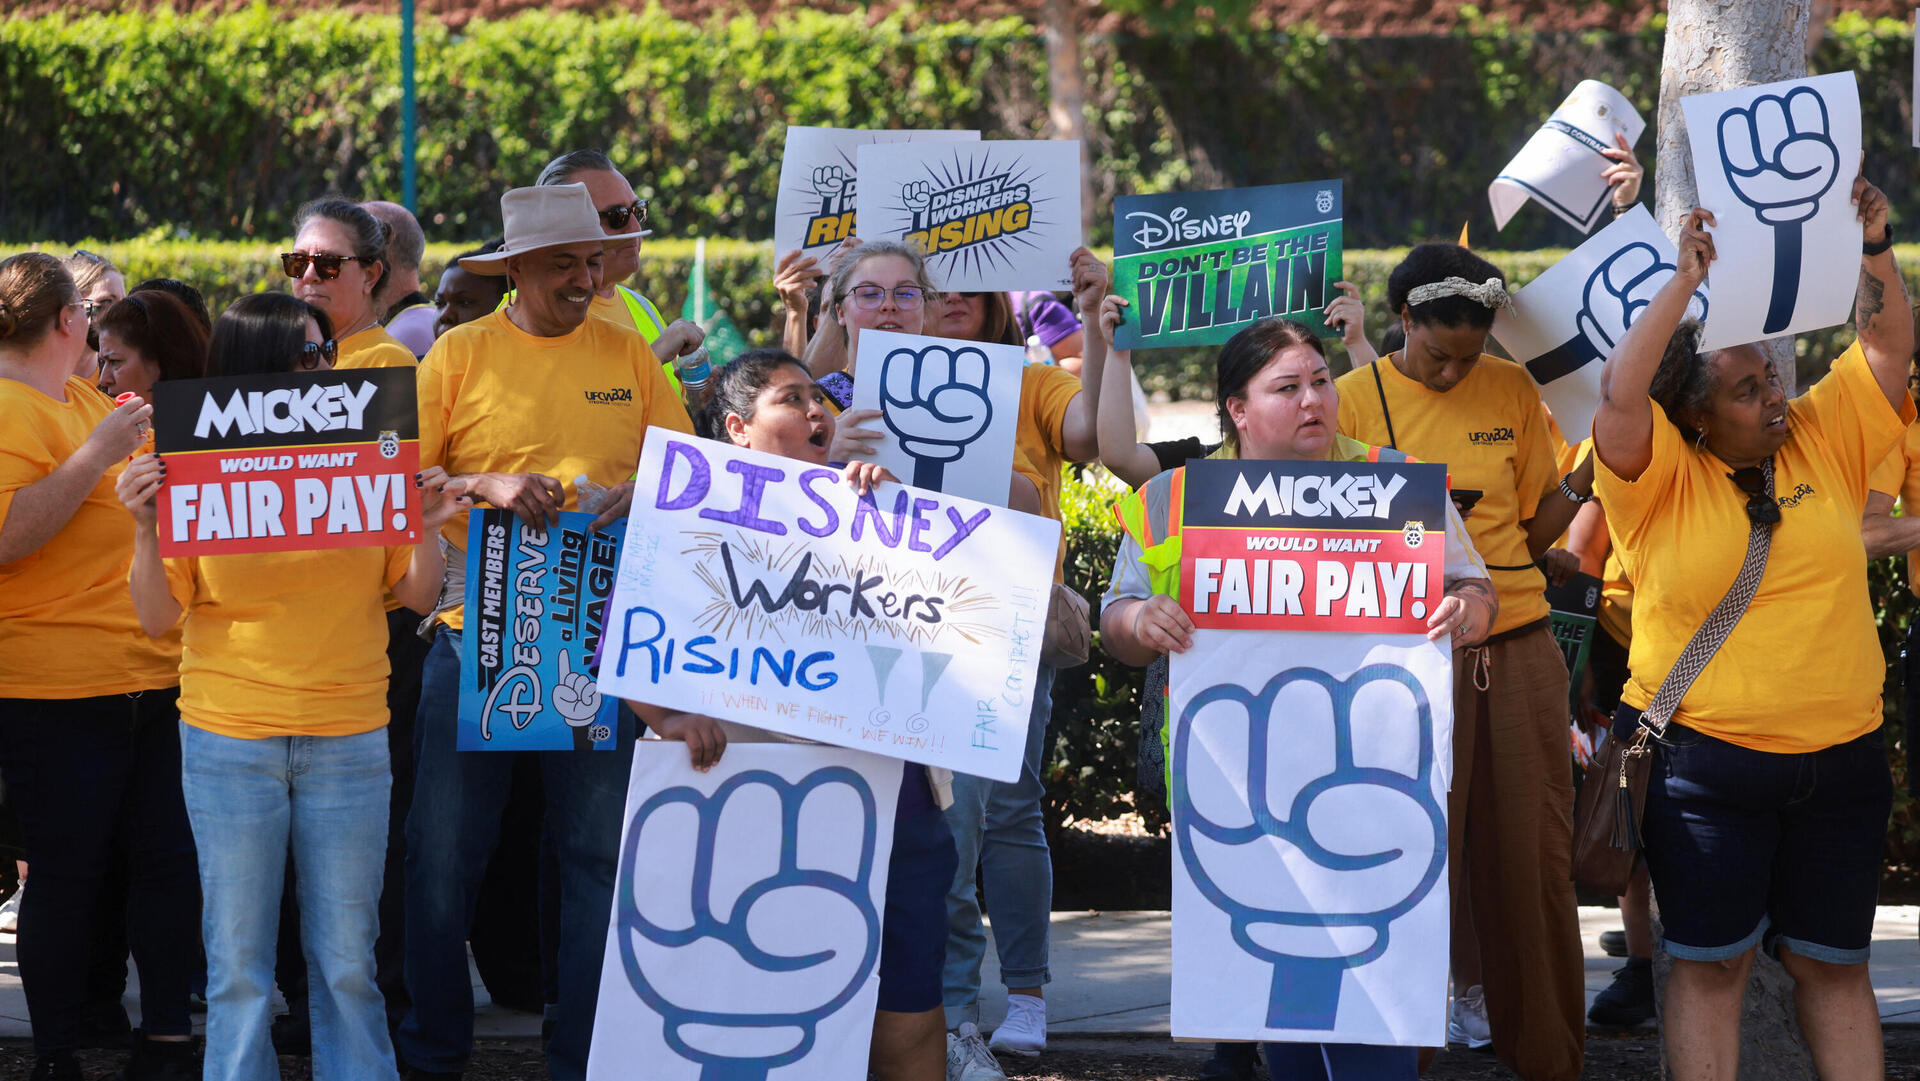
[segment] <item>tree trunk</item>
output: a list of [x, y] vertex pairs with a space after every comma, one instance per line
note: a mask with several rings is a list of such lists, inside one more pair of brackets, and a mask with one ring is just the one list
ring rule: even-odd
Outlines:
[[[1656, 199], [1658, 221], [1674, 238], [1697, 198], [1690, 146], [1679, 101], [1687, 95], [1744, 87], [1806, 76], [1810, 0], [1670, 0], [1658, 115]], [[1744, 1001], [1738, 1081], [1813, 1081], [1813, 1062], [1801, 1034], [1792, 994], [1793, 982], [1777, 962], [1758, 952]], [[1782, 338], [1763, 343], [1791, 395], [1796, 383], [1791, 339]], [[1655, 960], [1656, 1005], [1663, 1015], [1665, 983], [1672, 962], [1657, 948]]]
[[[1663, 62], [1657, 131], [1656, 217], [1670, 237], [1677, 238], [1683, 221], [1698, 199], [1690, 148], [1680, 101], [1685, 96], [1804, 77], [1807, 73], [1808, 30], [1811, 0], [1670, 0]], [[1778, 338], [1762, 344], [1790, 396], [1798, 391], [1792, 339]]]
[[1052, 138], [1080, 140], [1081, 222], [1083, 241], [1091, 236], [1095, 220], [1095, 205], [1091, 154], [1086, 138], [1084, 84], [1081, 57], [1081, 21], [1074, 0], [1045, 0], [1043, 34], [1047, 52], [1050, 100], [1048, 110]]

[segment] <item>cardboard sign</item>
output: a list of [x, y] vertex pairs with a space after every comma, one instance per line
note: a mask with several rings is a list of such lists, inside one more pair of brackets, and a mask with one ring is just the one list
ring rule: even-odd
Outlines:
[[1701, 349], [1710, 350], [1837, 325], [1850, 319], [1860, 272], [1863, 228], [1851, 203], [1852, 184], [1861, 163], [1861, 117], [1854, 73], [1840, 73], [1685, 98], [1681, 102], [1690, 139], [1700, 205], [1716, 216], [1712, 231], [1717, 258], [1708, 271], [1716, 302], [1704, 326]]
[[588, 531], [594, 515], [564, 511], [556, 529], [530, 529], [509, 510], [488, 507], [470, 512], [466, 552], [465, 632], [462, 638], [457, 750], [461, 751], [616, 749], [618, 699], [598, 693], [594, 661], [603, 631], [606, 606], [611, 595], [625, 522], [619, 519], [601, 533]]
[[1277, 314], [1301, 321], [1323, 336], [1330, 333], [1320, 313], [1339, 294], [1333, 287], [1343, 274], [1343, 188], [1339, 179], [1285, 185], [1119, 198], [1115, 207], [1114, 293], [1132, 302], [1125, 321], [1116, 330], [1116, 347], [1126, 349], [1220, 344], [1257, 319]]
[[415, 372], [410, 369], [359, 369], [158, 382], [153, 389], [155, 450], [165, 457], [170, 473], [157, 498], [160, 554], [169, 557], [415, 544], [422, 536], [419, 499], [413, 476], [419, 470]]
[[935, 284], [944, 290], [991, 291], [1071, 288], [1070, 256], [1081, 243], [1080, 148], [1077, 140], [875, 144], [861, 146], [857, 152], [864, 193], [856, 228], [863, 239], [897, 239], [925, 251]]
[[1617, 148], [1616, 136], [1623, 135], [1630, 146], [1637, 142], [1645, 127], [1644, 119], [1624, 96], [1603, 82], [1584, 79], [1490, 184], [1489, 196], [1497, 228], [1502, 228], [1530, 197], [1582, 232], [1591, 232], [1610, 203], [1610, 186], [1601, 174], [1615, 162], [1601, 151]]
[[881, 439], [873, 445], [873, 459], [911, 485], [998, 506], [1006, 504], [1013, 461], [1025, 354], [1021, 347], [864, 330], [860, 334], [852, 408], [881, 410]]
[[636, 747], [587, 1073], [588, 1081], [700, 1081], [717, 1077], [776, 1081], [865, 1077], [879, 983], [878, 967], [894, 817], [903, 769], [897, 760], [824, 747], [733, 743], [710, 772], [694, 772], [685, 743], [646, 740]]
[[[1645, 207], [1637, 205], [1512, 296], [1512, 309], [1497, 312], [1492, 333], [1509, 354], [1526, 368], [1566, 439], [1573, 444], [1588, 438], [1599, 399], [1602, 364], [1652, 299], [1677, 270], [1677, 251]], [[1687, 318], [1703, 319], [1710, 305], [1703, 287], [1688, 308]]]
[[978, 131], [912, 130], [868, 130], [788, 126], [776, 204], [775, 249], [780, 256], [795, 250], [823, 259], [854, 231], [857, 176], [857, 147], [882, 143], [979, 141]]
[[1582, 573], [1571, 574], [1561, 586], [1548, 586], [1544, 594], [1550, 606], [1550, 623], [1556, 641], [1563, 650], [1571, 678], [1572, 695], [1577, 708], [1583, 679], [1591, 654], [1592, 637], [1595, 631], [1602, 588], [1601, 579]]
[[656, 429], [646, 439], [619, 569], [600, 677], [601, 692], [999, 780], [1018, 776], [1059, 538], [1059, 523], [930, 491], [888, 484], [857, 497], [837, 470]]
[[1446, 517], [1445, 467], [1436, 464], [1207, 460], [1187, 464], [1182, 538], [1181, 597], [1199, 628], [1341, 631], [1368, 634], [1425, 634], [1427, 619], [1443, 597]]

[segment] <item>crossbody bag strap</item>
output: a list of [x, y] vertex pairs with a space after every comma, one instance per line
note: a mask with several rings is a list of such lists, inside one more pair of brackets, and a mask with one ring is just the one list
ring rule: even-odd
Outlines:
[[1385, 393], [1383, 381], [1379, 369], [1379, 364], [1384, 362], [1385, 358], [1379, 358], [1370, 365], [1376, 384], [1377, 391], [1382, 410], [1382, 415], [1386, 425], [1389, 447], [1397, 450], [1397, 442]]
[[[1661, 737], [1681, 700], [1718, 650], [1726, 641], [1756, 595], [1769, 555], [1772, 526], [1753, 522], [1750, 529], [1746, 555], [1732, 586], [1687, 643], [1641, 718], [1641, 728], [1656, 738]], [[1771, 501], [1774, 497], [1774, 464], [1770, 456], [1762, 465], [1765, 497]]]

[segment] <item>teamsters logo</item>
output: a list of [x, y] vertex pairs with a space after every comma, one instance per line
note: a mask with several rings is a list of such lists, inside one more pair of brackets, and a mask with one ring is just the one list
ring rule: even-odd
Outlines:
[[1008, 259], [1017, 245], [1029, 244], [1023, 233], [1049, 222], [1037, 217], [1031, 186], [1039, 175], [1020, 162], [995, 164], [989, 158], [969, 159], [958, 153], [949, 165], [928, 168], [928, 179], [908, 181], [897, 191], [895, 210], [911, 215], [911, 229], [904, 239], [932, 256], [949, 255], [947, 266], [974, 271]]

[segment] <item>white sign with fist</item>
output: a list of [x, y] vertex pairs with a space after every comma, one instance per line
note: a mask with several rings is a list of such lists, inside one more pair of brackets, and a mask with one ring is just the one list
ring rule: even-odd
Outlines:
[[1025, 356], [1021, 347], [865, 330], [859, 336], [853, 409], [880, 409], [882, 438], [874, 444], [874, 460], [893, 471], [905, 484], [1005, 507], [1015, 448], [1020, 393]]
[[636, 746], [587, 1076], [590, 1081], [697, 1081], [710, 1078], [749, 1078], [770, 1081], [865, 1077], [879, 981], [878, 962], [895, 811], [903, 774], [900, 761], [831, 747], [750, 743], [729, 745], [720, 763], [704, 774], [693, 770], [685, 743], [646, 740]]
[[1850, 318], [1860, 271], [1863, 229], [1850, 198], [1861, 160], [1861, 117], [1854, 73], [1840, 73], [1685, 98], [1681, 102], [1689, 134], [1700, 205], [1714, 215], [1713, 237], [1716, 256], [1707, 278], [1716, 301], [1706, 321], [1701, 346], [1705, 351], [1837, 325]]
[[788, 127], [776, 201], [775, 251], [781, 255], [798, 250], [809, 256], [824, 258], [853, 232], [855, 217], [857, 148], [862, 145], [891, 142], [979, 141], [979, 131], [915, 130], [869, 130], [792, 126]]

